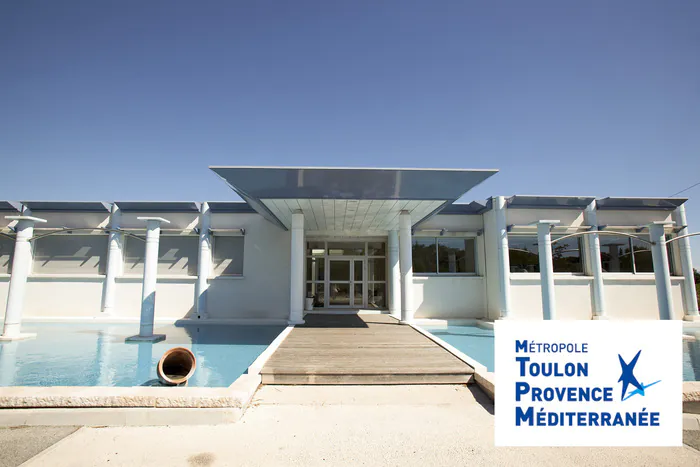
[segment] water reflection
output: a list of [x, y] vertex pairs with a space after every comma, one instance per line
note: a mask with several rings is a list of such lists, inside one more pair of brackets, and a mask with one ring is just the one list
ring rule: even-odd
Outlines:
[[102, 325], [98, 324], [34, 323], [26, 329], [39, 335], [33, 340], [0, 343], [0, 386], [26, 385], [33, 386], [132, 386], [158, 384], [156, 367], [159, 359], [170, 348], [181, 346], [191, 349], [197, 358], [197, 369], [188, 385], [199, 387], [226, 387], [234, 382], [285, 327], [279, 326], [234, 326], [228, 325], [160, 326], [154, 332], [166, 334], [166, 340], [155, 344], [150, 342], [124, 343], [125, 338], [133, 334], [133, 325], [123, 324]]

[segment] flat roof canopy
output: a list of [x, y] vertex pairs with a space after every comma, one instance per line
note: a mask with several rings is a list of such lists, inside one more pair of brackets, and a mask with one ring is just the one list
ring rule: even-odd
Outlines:
[[22, 204], [32, 211], [51, 212], [109, 212], [111, 208], [111, 203], [103, 202], [96, 201], [92, 202], [88, 201], [22, 201]]
[[209, 168], [220, 177], [256, 211], [272, 222], [286, 228], [290, 228], [292, 212], [300, 210], [304, 213], [306, 230], [378, 232], [398, 228], [398, 213], [403, 210], [410, 211], [414, 225], [435, 214], [484, 180], [495, 174], [498, 170], [478, 169], [405, 169], [357, 168], [279, 167], [230, 167], [214, 166]]

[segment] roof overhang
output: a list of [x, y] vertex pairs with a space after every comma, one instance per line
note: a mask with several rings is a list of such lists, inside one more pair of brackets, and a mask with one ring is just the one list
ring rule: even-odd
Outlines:
[[553, 196], [531, 195], [514, 195], [507, 199], [507, 203], [508, 207], [516, 208], [531, 209], [584, 209], [597, 198], [590, 196]]
[[176, 212], [198, 212], [200, 209], [200, 203], [189, 201], [119, 201], [115, 203], [122, 212], [143, 213]]
[[655, 198], [633, 197], [609, 197], [597, 200], [597, 208], [604, 210], [615, 210], [619, 209], [624, 210], [664, 210], [673, 211], [687, 201], [687, 198]]
[[22, 201], [22, 204], [32, 211], [41, 212], [109, 212], [111, 207], [110, 203], [95, 201], [94, 202], [88, 201]]
[[418, 224], [452, 203], [481, 182], [495, 174], [498, 170], [472, 169], [404, 169], [356, 168], [278, 167], [244, 167], [214, 166], [209, 168], [220, 177], [257, 212], [272, 222], [286, 229], [290, 227], [292, 213], [300, 209], [305, 215], [305, 229], [311, 231], [336, 231], [369, 232], [390, 230], [398, 227], [398, 214], [404, 210], [410, 212], [413, 226]]

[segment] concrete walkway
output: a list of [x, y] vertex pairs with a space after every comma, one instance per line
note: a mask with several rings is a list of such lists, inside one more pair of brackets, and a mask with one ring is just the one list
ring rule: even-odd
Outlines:
[[84, 428], [32, 459], [27, 465], [51, 467], [97, 465], [124, 466], [142, 465], [197, 466], [247, 465], [252, 466], [291, 465], [417, 465], [504, 465], [560, 466], [565, 465], [608, 466], [695, 466], [700, 465], [700, 453], [690, 447], [668, 448], [494, 448], [493, 443], [493, 407], [480, 390], [472, 387], [443, 385], [439, 386], [382, 386], [364, 387], [342, 386], [265, 386], [258, 393], [253, 405], [239, 422], [231, 426]]

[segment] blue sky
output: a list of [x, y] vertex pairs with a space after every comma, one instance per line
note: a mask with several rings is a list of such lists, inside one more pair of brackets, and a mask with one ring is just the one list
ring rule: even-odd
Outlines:
[[[0, 1], [0, 159], [3, 171], [0, 199], [112, 200], [116, 199], [223, 200], [237, 198], [206, 167], [210, 165], [286, 165], [499, 168], [502, 172], [469, 193], [464, 201], [514, 193], [613, 196], [668, 196], [700, 180], [700, 2], [692, 0], [650, 1], [389, 1], [162, 1]], [[700, 186], [686, 192], [691, 230], [700, 230]], [[700, 258], [700, 240], [694, 239], [695, 258]]]

